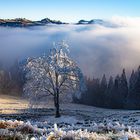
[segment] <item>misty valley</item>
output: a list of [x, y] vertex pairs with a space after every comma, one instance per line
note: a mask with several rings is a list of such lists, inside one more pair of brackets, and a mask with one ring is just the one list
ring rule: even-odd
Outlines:
[[140, 140], [140, 122], [139, 118], [140, 112], [140, 54], [140, 42], [139, 38], [140, 34], [138, 23], [134, 26], [129, 20], [115, 19], [106, 21], [98, 19], [86, 21], [82, 20], [76, 23], [65, 23], [47, 18], [39, 21], [31, 21], [26, 19], [4, 20], [0, 20], [0, 140], [23, 140], [27, 139], [36, 140]]

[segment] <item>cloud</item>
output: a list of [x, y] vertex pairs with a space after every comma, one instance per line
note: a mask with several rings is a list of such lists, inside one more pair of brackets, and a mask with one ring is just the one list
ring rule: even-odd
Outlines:
[[43, 27], [19, 28], [0, 28], [0, 61], [4, 62], [7, 66], [8, 65], [17, 58], [21, 60], [26, 57], [40, 55], [45, 52], [48, 52], [54, 41], [66, 40], [70, 46], [71, 55], [77, 62], [85, 75], [92, 77], [101, 77], [104, 73], [108, 75], [115, 75], [121, 72], [124, 67], [129, 74], [133, 68], [134, 69], [137, 68], [140, 63], [140, 40], [139, 38], [140, 34], [140, 30], [139, 26], [140, 18], [134, 18], [114, 17], [108, 22], [110, 22], [119, 26], [113, 27], [109, 27], [98, 25], [51, 25]]
[[140, 17], [130, 17], [126, 16], [128, 17], [117, 16], [113, 16], [110, 21], [111, 22], [114, 24], [118, 24], [116, 25], [127, 27], [125, 26], [130, 27], [140, 27]]

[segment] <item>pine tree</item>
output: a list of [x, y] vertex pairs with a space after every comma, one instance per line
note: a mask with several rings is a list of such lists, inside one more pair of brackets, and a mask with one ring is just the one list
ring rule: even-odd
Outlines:
[[137, 70], [138, 71], [135, 71], [133, 70], [130, 77], [129, 82], [129, 91], [126, 104], [126, 108], [133, 109], [140, 109], [140, 101], [139, 103], [140, 99], [140, 65]]
[[113, 97], [113, 87], [114, 83], [113, 78], [114, 77], [110, 76], [107, 88], [107, 93], [106, 98], [107, 102], [106, 106], [109, 107], [111, 106], [111, 104]]
[[103, 92], [105, 92], [107, 88], [107, 82], [105, 74], [104, 74], [102, 78], [100, 87]]
[[134, 104], [134, 108], [136, 109], [140, 109], [140, 66], [139, 66], [136, 73], [135, 72], [135, 77], [136, 81], [134, 82], [134, 86], [133, 93], [130, 94], [133, 94], [133, 99], [132, 97]]
[[135, 87], [135, 91], [136, 93], [140, 93], [140, 67], [139, 65], [135, 78], [136, 76], [136, 81], [134, 87]]
[[110, 94], [113, 89], [113, 83], [114, 85], [113, 81], [113, 77], [111, 76], [110, 76], [108, 84], [108, 92], [110, 92]]
[[107, 82], [105, 74], [104, 74], [101, 81], [100, 86], [100, 94], [101, 106], [104, 107], [106, 103], [106, 99], [105, 96], [106, 98], [107, 86]]
[[128, 93], [127, 100], [125, 104], [125, 108], [128, 109], [128, 108], [131, 109], [135, 108], [134, 105], [135, 107], [134, 103], [135, 97], [135, 86], [137, 79], [137, 71], [136, 73], [133, 69], [130, 77], [129, 80], [129, 88]]
[[93, 94], [93, 80], [92, 80], [89, 78], [85, 77], [86, 87], [87, 88], [86, 91], [85, 90], [83, 94], [81, 94], [81, 99], [80, 97], [81, 102], [87, 105], [94, 105], [92, 104], [93, 100], [93, 96], [92, 98]]
[[122, 74], [120, 78], [119, 92], [120, 94], [120, 103], [122, 109], [123, 107], [125, 102], [126, 102], [128, 94], [128, 85], [126, 76], [125, 71], [125, 69], [123, 69]]
[[130, 94], [134, 92], [134, 90], [136, 82], [136, 75], [134, 70], [133, 69], [129, 80], [129, 97], [130, 95]]
[[100, 93], [100, 79], [97, 78], [97, 79], [92, 80], [94, 81], [93, 84], [94, 85], [93, 88], [93, 105], [97, 106], [101, 106], [101, 102]]
[[119, 89], [120, 85], [120, 77], [121, 76], [117, 75], [114, 81], [113, 91], [112, 96], [113, 97], [112, 101], [111, 108], [120, 108], [120, 89], [119, 91], [120, 87]]
[[25, 79], [25, 76], [22, 69], [21, 70], [22, 66], [21, 68], [20, 64], [18, 60], [15, 60], [15, 61], [11, 67], [10, 68], [10, 79], [12, 84], [10, 85], [13, 87], [11, 87], [13, 91], [19, 95], [19, 93], [22, 93], [22, 90]]

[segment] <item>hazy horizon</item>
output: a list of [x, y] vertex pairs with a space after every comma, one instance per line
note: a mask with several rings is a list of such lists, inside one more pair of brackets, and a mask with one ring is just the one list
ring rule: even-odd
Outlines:
[[48, 18], [57, 20], [61, 20], [65, 22], [76, 22], [80, 20], [81, 19], [85, 19], [87, 20], [99, 18], [100, 19], [109, 19], [113, 17], [113, 16], [134, 17], [140, 17], [140, 11], [139, 7], [140, 5], [140, 1], [138, 0], [133, 1], [131, 0], [103, 0], [72, 0], [68, 1], [64, 0], [36, 0], [8, 0], [1, 0], [0, 3], [0, 14], [1, 12], [0, 18], [8, 19], [15, 18], [26, 18], [32, 20], [40, 20], [40, 19], [48, 17]]

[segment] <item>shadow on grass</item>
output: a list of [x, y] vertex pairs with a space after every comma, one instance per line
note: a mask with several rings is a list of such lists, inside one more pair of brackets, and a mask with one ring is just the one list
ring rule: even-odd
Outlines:
[[[49, 108], [30, 108], [26, 109], [12, 109], [18, 113], [2, 113], [2, 110], [0, 110], [0, 118], [6, 120], [11, 120], [9, 119], [14, 120], [12, 119], [16, 120], [20, 120], [24, 121], [32, 119], [34, 120], [35, 119], [39, 119], [40, 117], [47, 116], [51, 116], [55, 115], [55, 109], [51, 108], [47, 109]], [[11, 111], [10, 108], [9, 110]]]

